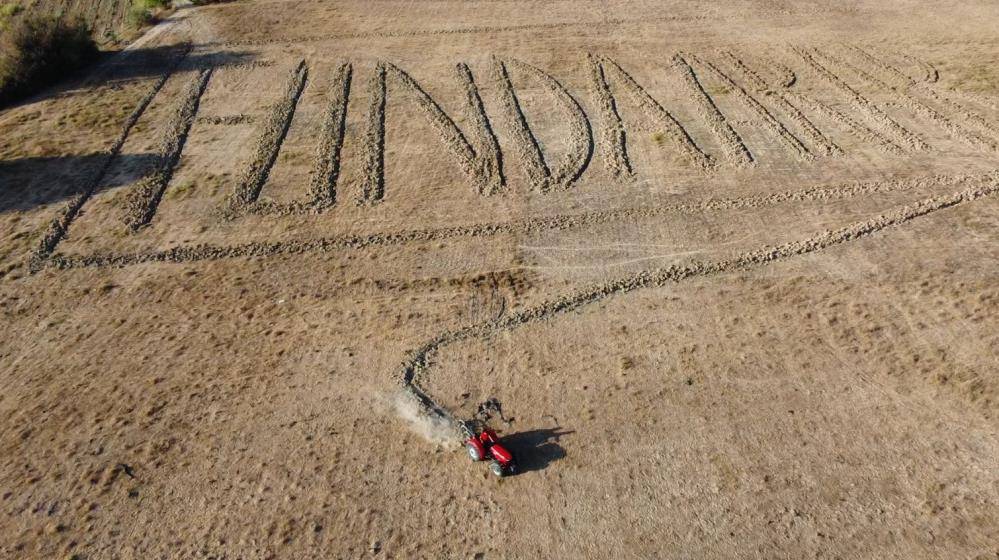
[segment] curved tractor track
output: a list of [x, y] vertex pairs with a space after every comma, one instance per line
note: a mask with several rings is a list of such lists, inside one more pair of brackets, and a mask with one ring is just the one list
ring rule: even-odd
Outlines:
[[863, 238], [927, 215], [999, 193], [999, 173], [993, 173], [987, 183], [948, 194], [929, 197], [860, 222], [773, 247], [766, 246], [722, 260], [693, 262], [643, 271], [605, 283], [600, 283], [509, 315], [471, 325], [455, 330], [445, 330], [411, 351], [396, 374], [404, 389], [420, 401], [428, 413], [453, 424], [458, 423], [454, 413], [438, 403], [421, 385], [421, 378], [426, 378], [433, 366], [433, 358], [444, 348], [468, 340], [489, 338], [503, 332], [508, 332], [528, 324], [540, 322], [568, 312], [578, 310], [601, 301], [647, 288], [662, 287], [697, 278], [707, 277], [730, 272], [752, 270], [766, 265], [817, 252]]
[[204, 244], [130, 253], [96, 253], [80, 256], [55, 253], [45, 262], [57, 269], [86, 268], [118, 268], [152, 262], [183, 263], [227, 259], [330, 252], [394, 246], [420, 242], [486, 238], [505, 234], [528, 235], [548, 231], [564, 231], [627, 220], [650, 219], [674, 214], [689, 215], [725, 210], [770, 208], [784, 203], [841, 200], [867, 195], [909, 191], [929, 186], [953, 186], [974, 181], [978, 182], [988, 179], [993, 174], [973, 174], [969, 175], [936, 175], [919, 178], [864, 182], [781, 191], [765, 194], [726, 198], [706, 198], [698, 200], [652, 206], [614, 209], [572, 214], [560, 214], [500, 222], [485, 222], [433, 229], [417, 229], [357, 235], [335, 236], [297, 241], [260, 242], [232, 245], [218, 245]]

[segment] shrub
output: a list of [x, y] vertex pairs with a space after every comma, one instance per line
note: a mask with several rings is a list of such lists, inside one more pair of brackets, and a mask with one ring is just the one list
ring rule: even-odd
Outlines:
[[138, 28], [153, 22], [153, 15], [151, 11], [138, 4], [132, 4], [126, 16], [128, 25]]
[[7, 21], [8, 21], [24, 9], [17, 3], [1, 4], [0, 7], [0, 24], [5, 25]]
[[135, 27], [140, 27], [155, 22], [160, 12], [168, 8], [170, 4], [170, 0], [133, 0], [127, 15], [128, 23]]
[[68, 19], [56, 16], [32, 15], [13, 19], [9, 27], [0, 38], [0, 105], [5, 105], [17, 99], [31, 94], [63, 77], [96, 58], [98, 49], [85, 22], [80, 19]]

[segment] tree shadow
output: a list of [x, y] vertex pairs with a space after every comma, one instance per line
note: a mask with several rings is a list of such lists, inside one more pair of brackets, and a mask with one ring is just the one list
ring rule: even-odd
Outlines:
[[565, 451], [558, 443], [562, 436], [574, 433], [574, 431], [564, 431], [560, 427], [525, 431], [503, 436], [502, 442], [515, 456], [519, 473], [543, 470], [552, 463], [566, 457]]
[[175, 66], [177, 71], [196, 71], [204, 69], [249, 64], [255, 60], [256, 54], [240, 51], [221, 51], [205, 50], [201, 47], [190, 50], [187, 44], [174, 44], [112, 52], [101, 52], [93, 63], [70, 71], [61, 82], [41, 88], [37, 93], [5, 105], [0, 104], [0, 112], [42, 101], [70, 97], [105, 86], [118, 87], [134, 81], [161, 76]]
[[198, 70], [248, 64], [256, 60], [256, 54], [242, 51], [219, 51], [205, 50], [205, 47], [197, 47], [189, 52], [185, 44], [134, 49], [110, 55], [101, 70], [87, 80], [92, 84], [131, 80], [159, 76], [180, 59], [179, 71]]
[[[130, 81], [161, 76], [175, 66], [178, 71], [218, 68], [230, 65], [246, 64], [253, 61], [255, 55], [239, 52], [188, 51], [187, 45], [168, 45], [148, 48], [140, 48], [109, 55], [114, 61], [91, 68], [88, 75], [53, 86], [27, 99], [8, 106], [4, 110], [39, 101], [83, 95], [100, 86], [117, 87]], [[76, 195], [89, 185], [106, 161], [106, 155], [101, 153], [74, 156], [29, 157], [0, 161], [0, 213], [18, 210], [23, 211], [61, 201]], [[129, 184], [142, 177], [157, 161], [155, 154], [118, 154], [113, 165], [114, 173], [107, 173], [98, 188], [102, 190]]]
[[[95, 175], [106, 160], [108, 154], [96, 153], [80, 156], [34, 157], [0, 161], [0, 214], [12, 211], [24, 211], [62, 201], [76, 195]], [[121, 172], [107, 174], [98, 187], [103, 190], [134, 183], [157, 163], [158, 155], [143, 153], [138, 154], [119, 154], [115, 161], [115, 168]]]

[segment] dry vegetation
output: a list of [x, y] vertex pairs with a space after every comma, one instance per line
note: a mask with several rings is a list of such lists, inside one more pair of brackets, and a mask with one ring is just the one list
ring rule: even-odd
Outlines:
[[15, 15], [56, 16], [84, 21], [91, 30], [92, 35], [99, 44], [108, 48], [113, 48], [135, 37], [136, 31], [134, 24], [128, 18], [136, 2], [143, 2], [147, 0], [4, 0], [0, 6], [0, 22], [10, 13], [10, 21]]
[[[0, 514], [0, 557], [23, 558], [759, 558], [996, 558], [999, 554], [999, 413], [999, 165], [999, 90], [994, 77], [996, 13], [991, 1], [663, 2], [648, 0], [518, 2], [257, 0], [181, 10], [73, 87], [47, 90], [0, 113]], [[455, 451], [455, 423], [495, 396], [510, 420], [495, 423], [522, 463], [522, 474], [499, 481]], [[77, 2], [99, 38], [106, 22], [145, 23], [162, 5]]]
[[78, 2], [54, 5], [44, 1], [30, 3], [28, 9], [16, 2], [2, 4], [0, 10], [0, 106], [19, 100], [70, 76], [77, 75], [98, 57], [98, 44], [113, 50], [125, 40], [133, 38], [144, 28], [154, 23], [169, 12], [171, 8], [169, 0], [132, 0], [123, 13], [119, 15], [115, 0], [103, 0], [110, 8], [110, 22], [102, 12], [106, 9], [99, 1], [90, 11]]
[[98, 52], [87, 25], [83, 20], [49, 16], [28, 15], [14, 18], [0, 37], [0, 106], [36, 92], [42, 88], [78, 71], [97, 57]]

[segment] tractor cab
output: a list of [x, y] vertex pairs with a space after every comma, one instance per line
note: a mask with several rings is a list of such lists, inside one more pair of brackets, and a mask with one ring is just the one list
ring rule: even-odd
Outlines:
[[465, 448], [472, 462], [490, 461], [489, 467], [491, 472], [500, 477], [515, 473], [517, 469], [513, 454], [501, 444], [495, 431], [485, 426], [476, 426], [477, 422], [466, 422], [462, 424], [465, 438]]
[[464, 444], [469, 457], [473, 462], [490, 461], [489, 468], [492, 473], [500, 477], [517, 472], [517, 466], [512, 452], [501, 444], [497, 433], [488, 426], [488, 420], [497, 415], [508, 427], [513, 419], [508, 419], [503, 415], [501, 403], [496, 398], [492, 398], [479, 405], [475, 418], [460, 423]]

